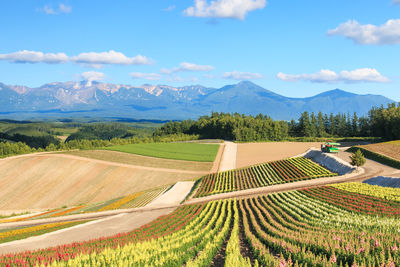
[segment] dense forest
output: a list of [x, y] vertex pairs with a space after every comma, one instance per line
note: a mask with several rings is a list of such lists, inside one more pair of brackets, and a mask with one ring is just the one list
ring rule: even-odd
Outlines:
[[108, 123], [110, 124], [102, 123], [95, 123], [97, 124], [84, 125], [83, 127], [79, 128], [77, 132], [71, 134], [65, 141], [68, 142], [74, 140], [85, 140], [83, 139], [92, 140], [110, 140], [114, 138], [119, 138], [126, 139], [134, 137], [138, 137], [141, 138], [151, 136], [154, 130], [155, 129], [149, 128], [140, 128], [132, 127], [128, 125], [120, 123]]
[[263, 115], [251, 116], [241, 115], [243, 114], [212, 113], [211, 116], [203, 116], [196, 120], [186, 120], [179, 122], [168, 122], [154, 132], [154, 136], [162, 136], [172, 134], [179, 134], [198, 135], [202, 138], [224, 139], [238, 141], [279, 141], [294, 137], [379, 137], [387, 140], [400, 139], [400, 105], [391, 104], [386, 107], [374, 108], [370, 110], [367, 117], [358, 117], [357, 114], [324, 114], [320, 112], [318, 114], [303, 112], [297, 121], [275, 121], [268, 116]]

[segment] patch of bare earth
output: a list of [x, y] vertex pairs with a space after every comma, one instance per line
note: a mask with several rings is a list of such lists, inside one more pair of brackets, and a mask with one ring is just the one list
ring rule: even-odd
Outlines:
[[290, 157], [298, 155], [308, 150], [309, 148], [314, 147], [319, 148], [321, 143], [317, 142], [267, 142], [263, 143], [244, 143], [238, 144], [236, 164], [236, 168], [239, 168], [255, 164], [263, 163], [265, 162], [284, 159]]
[[371, 151], [400, 161], [400, 145], [387, 143], [379, 143], [375, 144], [372, 144], [360, 146], [361, 147]]
[[173, 160], [164, 159], [144, 156], [114, 151], [96, 150], [85, 150], [81, 151], [75, 151], [63, 152], [66, 154], [100, 160], [119, 163], [135, 165], [148, 167], [176, 169], [194, 171], [210, 171], [213, 166], [213, 162], [197, 162], [193, 161]]
[[58, 156], [54, 154], [42, 154], [11, 158], [0, 160], [0, 210], [24, 210], [58, 208], [64, 205], [71, 206], [100, 202], [156, 187], [170, 184], [201, 176], [195, 172], [167, 170], [148, 169], [132, 166], [121, 166], [104, 162]]

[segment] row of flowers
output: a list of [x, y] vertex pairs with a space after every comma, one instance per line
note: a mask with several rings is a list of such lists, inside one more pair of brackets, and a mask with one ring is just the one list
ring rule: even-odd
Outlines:
[[284, 160], [275, 161], [263, 164], [255, 165], [251, 167], [210, 174], [202, 178], [202, 183], [194, 197], [201, 197], [215, 194], [235, 191], [285, 183], [314, 178], [334, 176], [338, 174], [333, 173], [308, 159], [303, 157], [297, 157]]

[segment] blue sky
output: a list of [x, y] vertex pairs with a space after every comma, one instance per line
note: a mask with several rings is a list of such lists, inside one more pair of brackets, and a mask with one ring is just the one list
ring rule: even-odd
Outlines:
[[339, 88], [356, 93], [381, 94], [400, 102], [399, 86], [400, 82], [400, 0], [349, 0], [326, 1], [310, 0], [306, 1], [272, 0], [188, 0], [184, 1], [162, 0], [77, 1], [69, 0], [53, 1], [35, 0], [1, 0], [0, 5], [1, 14], [0, 19], [0, 82], [34, 87], [51, 82], [89, 79], [105, 82], [138, 85], [146, 83], [178, 86], [194, 84], [215, 87], [236, 83], [241, 80], [250, 80], [270, 90], [287, 96], [298, 97], [310, 96], [330, 89]]

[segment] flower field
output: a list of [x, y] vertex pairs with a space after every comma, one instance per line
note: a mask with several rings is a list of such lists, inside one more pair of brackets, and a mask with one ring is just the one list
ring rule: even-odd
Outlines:
[[70, 227], [83, 223], [88, 222], [86, 221], [76, 221], [72, 222], [67, 222], [53, 223], [36, 226], [20, 228], [16, 229], [9, 229], [1, 231], [0, 232], [0, 243], [10, 242], [11, 241], [15, 240], [24, 239], [33, 236], [40, 235], [51, 232], [69, 227]]
[[55, 209], [37, 214], [31, 216], [27, 216], [19, 218], [9, 218], [0, 220], [0, 223], [14, 222], [30, 220], [37, 219], [42, 219], [68, 215], [102, 211], [127, 208], [135, 208], [142, 207], [146, 205], [152, 201], [157, 197], [165, 192], [171, 186], [165, 186], [153, 189], [136, 193], [123, 197], [115, 199], [110, 200], [105, 202], [88, 205], [81, 205], [76, 207], [70, 208], [61, 208]]
[[297, 157], [284, 160], [274, 161], [245, 168], [210, 174], [202, 178], [203, 179], [201, 185], [196, 193], [193, 197], [202, 197], [215, 194], [242, 190], [260, 187], [291, 182], [322, 177], [328, 177], [337, 175], [308, 159], [303, 157]]
[[331, 186], [345, 191], [357, 193], [376, 197], [391, 200], [400, 201], [400, 188], [396, 188], [384, 187], [376, 185], [369, 185], [371, 184], [352, 182], [354, 183], [348, 183], [331, 185]]
[[[319, 188], [270, 194], [264, 196], [238, 200], [232, 199], [209, 202], [205, 204], [189, 205], [182, 206], [169, 215], [160, 217], [154, 221], [132, 232], [86, 242], [66, 245], [34, 252], [28, 252], [11, 255], [0, 256], [0, 266], [35, 266], [35, 264], [50, 264], [54, 266], [208, 266], [216, 266], [214, 260], [219, 257], [219, 266], [391, 266], [400, 265], [399, 202], [352, 193], [329, 186]], [[375, 207], [376, 214], [370, 212], [368, 205]], [[333, 195], [342, 201], [334, 201]], [[360, 199], [356, 204], [354, 199]], [[354, 209], [357, 204], [360, 208]], [[383, 207], [383, 212], [378, 212]]]

